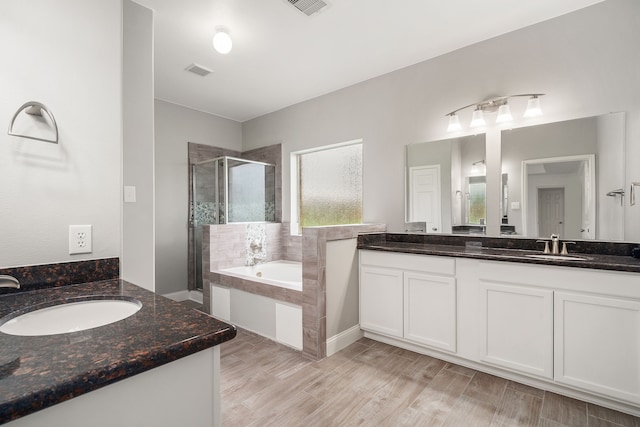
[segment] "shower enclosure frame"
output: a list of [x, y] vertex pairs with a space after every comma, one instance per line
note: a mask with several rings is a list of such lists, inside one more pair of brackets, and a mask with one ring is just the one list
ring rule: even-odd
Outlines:
[[[223, 155], [213, 158], [197, 162], [191, 163], [191, 194], [189, 226], [193, 235], [191, 252], [189, 251], [190, 262], [193, 267], [192, 277], [188, 284], [188, 290], [202, 290], [202, 272], [198, 273], [201, 268], [201, 260], [202, 256], [201, 243], [198, 239], [198, 228], [213, 223], [205, 223], [199, 224], [196, 217], [197, 191], [197, 177], [196, 168], [202, 165], [214, 162], [214, 179], [215, 197], [216, 221], [212, 224], [223, 224], [266, 223], [277, 222], [276, 202], [277, 194], [277, 183], [275, 177], [277, 170], [277, 165], [270, 163]], [[239, 162], [246, 164], [252, 164], [273, 167], [274, 177], [273, 187], [274, 207], [274, 216], [273, 220], [255, 221], [229, 221], [229, 209], [230, 205], [229, 200], [229, 169], [228, 160]], [[223, 195], [224, 203], [224, 221], [220, 222], [220, 204], [221, 200], [220, 187], [220, 168], [223, 168], [224, 191]], [[224, 162], [224, 167], [219, 164], [222, 159]]]

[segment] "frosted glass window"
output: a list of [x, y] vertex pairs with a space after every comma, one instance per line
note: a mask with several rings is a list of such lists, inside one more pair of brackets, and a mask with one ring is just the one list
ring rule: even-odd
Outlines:
[[468, 224], [485, 224], [486, 214], [486, 181], [485, 177], [470, 177], [468, 183]]
[[352, 144], [318, 151], [299, 154], [298, 163], [298, 172], [299, 227], [312, 226], [348, 224], [362, 224], [362, 144]]

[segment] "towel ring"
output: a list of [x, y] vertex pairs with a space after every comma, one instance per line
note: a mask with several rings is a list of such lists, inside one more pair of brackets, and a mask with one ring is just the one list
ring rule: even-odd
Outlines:
[[[56, 121], [53, 115], [45, 105], [39, 102], [33, 101], [29, 101], [24, 104], [17, 110], [12, 119], [9, 126], [8, 133], [9, 135], [53, 143], [58, 143], [58, 129]], [[50, 139], [14, 133], [13, 130], [13, 126], [16, 119], [21, 112], [26, 110], [26, 114], [43, 116], [42, 115], [43, 110], [48, 115], [53, 125], [55, 133], [55, 139]]]

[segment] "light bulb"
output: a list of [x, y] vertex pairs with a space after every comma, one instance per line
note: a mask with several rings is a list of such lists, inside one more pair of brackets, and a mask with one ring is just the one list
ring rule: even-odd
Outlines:
[[496, 119], [496, 123], [503, 123], [508, 122], [512, 120], [512, 116], [510, 110], [510, 108], [508, 104], [504, 104], [500, 106], [498, 110], [498, 114]]
[[535, 117], [542, 115], [542, 112], [540, 104], [540, 100], [537, 95], [533, 95], [528, 101], [526, 110], [524, 114], [525, 119], [526, 118]]
[[473, 111], [472, 120], [470, 124], [470, 127], [478, 127], [483, 126], [485, 125], [485, 121], [483, 115], [483, 111], [479, 109], [477, 109]]
[[446, 132], [450, 132], [459, 131], [462, 129], [460, 123], [459, 118], [456, 114], [453, 114], [449, 115], [449, 124]]
[[213, 38], [213, 45], [216, 51], [221, 54], [225, 54], [229, 53], [232, 49], [232, 41], [228, 33], [222, 30], [218, 30]]

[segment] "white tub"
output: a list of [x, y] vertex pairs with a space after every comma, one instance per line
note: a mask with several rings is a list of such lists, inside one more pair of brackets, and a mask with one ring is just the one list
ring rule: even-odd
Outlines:
[[271, 285], [299, 291], [302, 291], [302, 265], [300, 262], [286, 261], [274, 261], [254, 266], [248, 266], [220, 269], [219, 273]]

